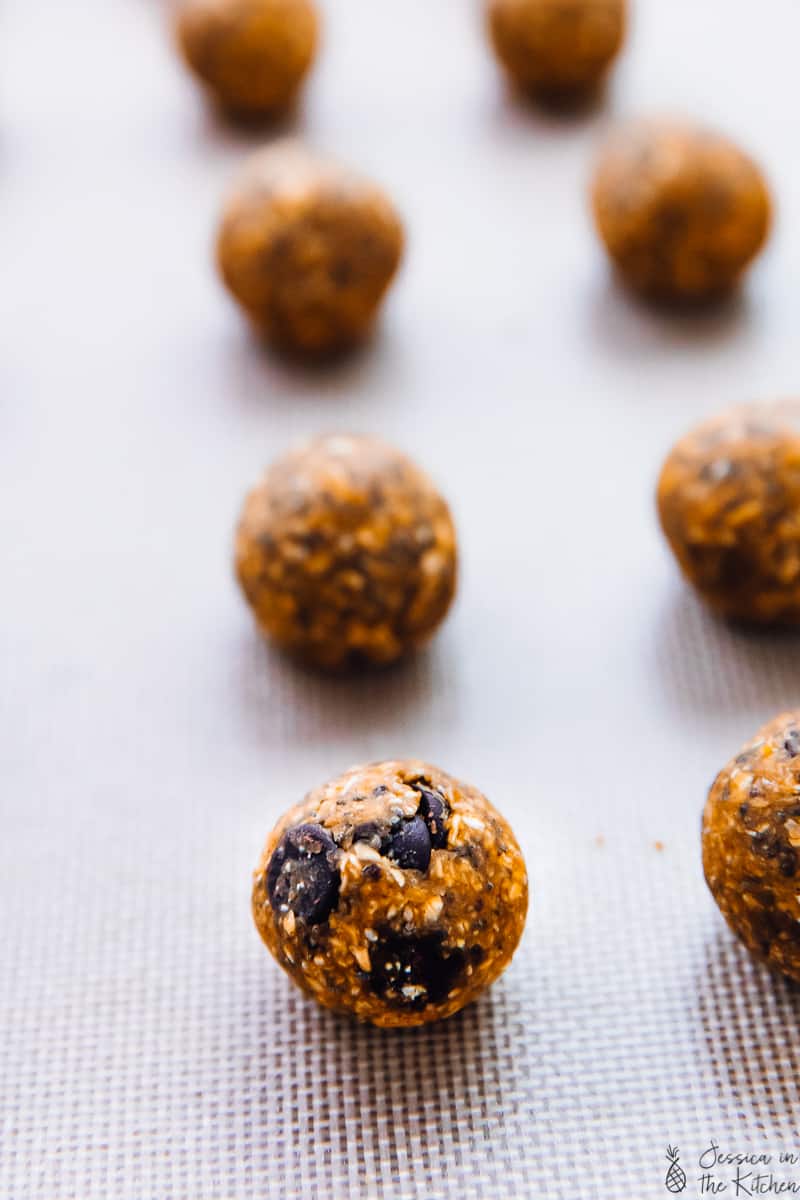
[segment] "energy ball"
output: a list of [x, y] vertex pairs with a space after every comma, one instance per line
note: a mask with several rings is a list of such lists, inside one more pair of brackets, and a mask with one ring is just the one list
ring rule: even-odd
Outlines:
[[737, 408], [702, 424], [679, 441], [666, 459], [658, 484], [657, 501], [662, 528], [686, 578], [719, 614], [748, 623], [786, 625], [800, 624], [800, 400]]
[[486, 11], [490, 36], [498, 59], [515, 84], [525, 90], [547, 96], [566, 95], [591, 91], [602, 79], [625, 39], [626, 0], [487, 0]]
[[261, 629], [280, 646], [317, 667], [335, 671], [362, 665], [387, 665], [426, 641], [444, 617], [455, 592], [457, 565], [456, 536], [449, 509], [427, 476], [399, 451], [371, 436], [327, 435], [296, 448], [277, 461], [246, 499], [236, 538], [236, 569], [241, 586]]
[[800, 710], [775, 716], [721, 771], [711, 787], [704, 812], [702, 837], [704, 873], [709, 887], [728, 925], [757, 956], [796, 981], [800, 981], [800, 920], [798, 914], [798, 871], [800, 864]]
[[455, 1014], [498, 978], [510, 961], [524, 928], [528, 900], [527, 869], [511, 828], [480, 791], [421, 761], [391, 761], [356, 767], [314, 791], [282, 817], [270, 835], [254, 878], [252, 909], [257, 929], [273, 956], [299, 986], [324, 1006], [379, 1026], [416, 1026]]
[[294, 142], [264, 149], [250, 158], [235, 185], [223, 213], [217, 244], [218, 265], [225, 284], [256, 326], [277, 345], [300, 355], [327, 355], [346, 348], [364, 338], [375, 320], [380, 303], [401, 261], [404, 239], [402, 224], [389, 199], [375, 185], [315, 156]]
[[690, 124], [662, 121], [642, 121], [617, 130], [602, 152], [594, 179], [592, 195], [596, 225], [610, 257], [626, 283], [636, 291], [659, 301], [684, 302], [709, 300], [729, 292], [765, 242], [770, 224], [771, 203], [767, 186], [759, 167], [730, 140]]
[[269, 116], [280, 113], [291, 105], [314, 58], [318, 39], [318, 20], [316, 6], [309, 0], [187, 0], [179, 10], [176, 29], [179, 45], [187, 63], [222, 107], [242, 115]]

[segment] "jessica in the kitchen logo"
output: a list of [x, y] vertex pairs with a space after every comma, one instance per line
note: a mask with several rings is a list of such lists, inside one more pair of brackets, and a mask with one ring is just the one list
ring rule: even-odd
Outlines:
[[800, 1195], [800, 1148], [796, 1151], [788, 1150], [777, 1153], [739, 1150], [725, 1147], [712, 1139], [696, 1160], [698, 1171], [692, 1172], [689, 1165], [681, 1165], [679, 1149], [670, 1145], [667, 1149], [668, 1168], [664, 1180], [665, 1189], [668, 1193], [704, 1197], [722, 1196], [738, 1198]]

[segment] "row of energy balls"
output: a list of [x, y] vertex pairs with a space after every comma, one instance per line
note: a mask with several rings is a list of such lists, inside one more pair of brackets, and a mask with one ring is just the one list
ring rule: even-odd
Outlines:
[[[326, 1006], [384, 1026], [415, 1025], [454, 1014], [497, 978], [513, 956], [524, 926], [529, 895], [525, 865], [512, 829], [480, 792], [422, 761], [397, 761], [357, 767], [313, 792], [281, 818], [267, 841], [253, 886], [253, 916], [265, 944], [298, 985]], [[427, 641], [444, 617], [455, 594], [457, 539], [447, 504], [427, 476], [407, 457], [374, 437], [332, 435], [301, 445], [276, 462], [246, 500], [236, 538], [237, 576], [261, 630], [281, 647], [316, 668], [332, 671], [388, 665]], [[256, 327], [279, 348], [308, 357], [336, 353], [366, 336], [402, 256], [403, 226], [391, 203], [377, 187], [292, 142], [259, 152], [247, 164], [226, 205], [217, 240], [221, 277]], [[725, 416], [689, 435], [669, 454], [657, 494], [663, 528], [686, 575], [719, 612], [746, 620], [800, 623], [800, 410], [781, 405]], [[601, 156], [592, 193], [597, 225], [615, 266], [636, 291], [666, 300], [704, 300], [730, 290], [766, 238], [770, 199], [758, 167], [729, 141], [691, 126], [649, 122], [617, 133]], [[704, 824], [704, 861], [708, 883], [728, 920], [754, 950], [800, 979], [800, 938], [793, 881], [800, 844], [800, 715], [778, 718], [722, 772], [711, 791]], [[250, 115], [277, 112], [291, 103], [315, 54], [319, 18], [311, 0], [186, 0], [178, 16], [178, 37], [187, 61], [225, 108]], [[527, 90], [560, 97], [597, 84], [623, 42], [624, 0], [487, 0], [488, 23], [496, 52], [511, 77]]]

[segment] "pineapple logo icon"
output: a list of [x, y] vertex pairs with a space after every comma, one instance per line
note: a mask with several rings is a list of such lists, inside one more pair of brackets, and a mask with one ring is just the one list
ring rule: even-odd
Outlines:
[[665, 1179], [665, 1186], [667, 1191], [673, 1194], [679, 1194], [683, 1192], [687, 1185], [687, 1179], [685, 1173], [679, 1164], [679, 1152], [677, 1147], [667, 1146], [667, 1157], [670, 1163]]

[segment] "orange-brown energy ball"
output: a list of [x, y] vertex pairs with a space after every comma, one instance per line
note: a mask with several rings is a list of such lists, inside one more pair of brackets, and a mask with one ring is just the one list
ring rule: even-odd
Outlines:
[[478, 790], [421, 761], [393, 761], [357, 767], [312, 792], [282, 817], [269, 837], [253, 881], [252, 908], [257, 929], [272, 954], [297, 984], [324, 1006], [379, 1026], [414, 1026], [454, 1015], [496, 979], [509, 963], [522, 933], [527, 912], [528, 888], [524, 861], [510, 826]]
[[800, 623], [800, 401], [788, 401], [737, 408], [702, 424], [680, 440], [667, 457], [658, 484], [657, 501], [662, 528], [686, 578], [716, 611], [727, 617], [749, 623], [794, 625]]
[[524, 90], [547, 95], [579, 93], [591, 90], [601, 81], [624, 40], [626, 21], [626, 0], [487, 0], [486, 11], [490, 35], [497, 57], [513, 82]]
[[771, 208], [768, 187], [758, 166], [729, 139], [693, 125], [672, 121], [641, 121], [617, 130], [602, 151], [594, 178], [592, 196], [596, 224], [609, 255], [624, 280], [635, 290], [654, 299], [676, 302], [700, 301], [718, 297], [731, 289], [767, 239]]
[[721, 771], [711, 787], [704, 812], [702, 840], [704, 873], [709, 887], [728, 925], [758, 957], [795, 980], [800, 981], [800, 921], [798, 895], [800, 880], [800, 711], [782, 713], [770, 722]]
[[241, 115], [270, 116], [279, 113], [291, 105], [314, 58], [318, 39], [318, 18], [313, 0], [185, 0], [178, 12], [176, 31], [180, 48], [187, 63], [221, 106]]
[[318, 667], [335, 671], [359, 665], [387, 665], [426, 641], [442, 620], [455, 593], [457, 556], [455, 531], [448, 507], [428, 477], [400, 452], [372, 436], [329, 435], [308, 442], [279, 459], [246, 499], [236, 539], [236, 567], [239, 580], [261, 629], [279, 645]]
[[234, 187], [223, 213], [217, 244], [218, 263], [225, 284], [257, 327], [279, 346], [301, 355], [325, 355], [348, 347], [366, 336], [402, 257], [404, 237], [401, 222], [389, 199], [375, 185], [315, 156], [296, 143], [282, 143], [254, 154], [246, 165]]

